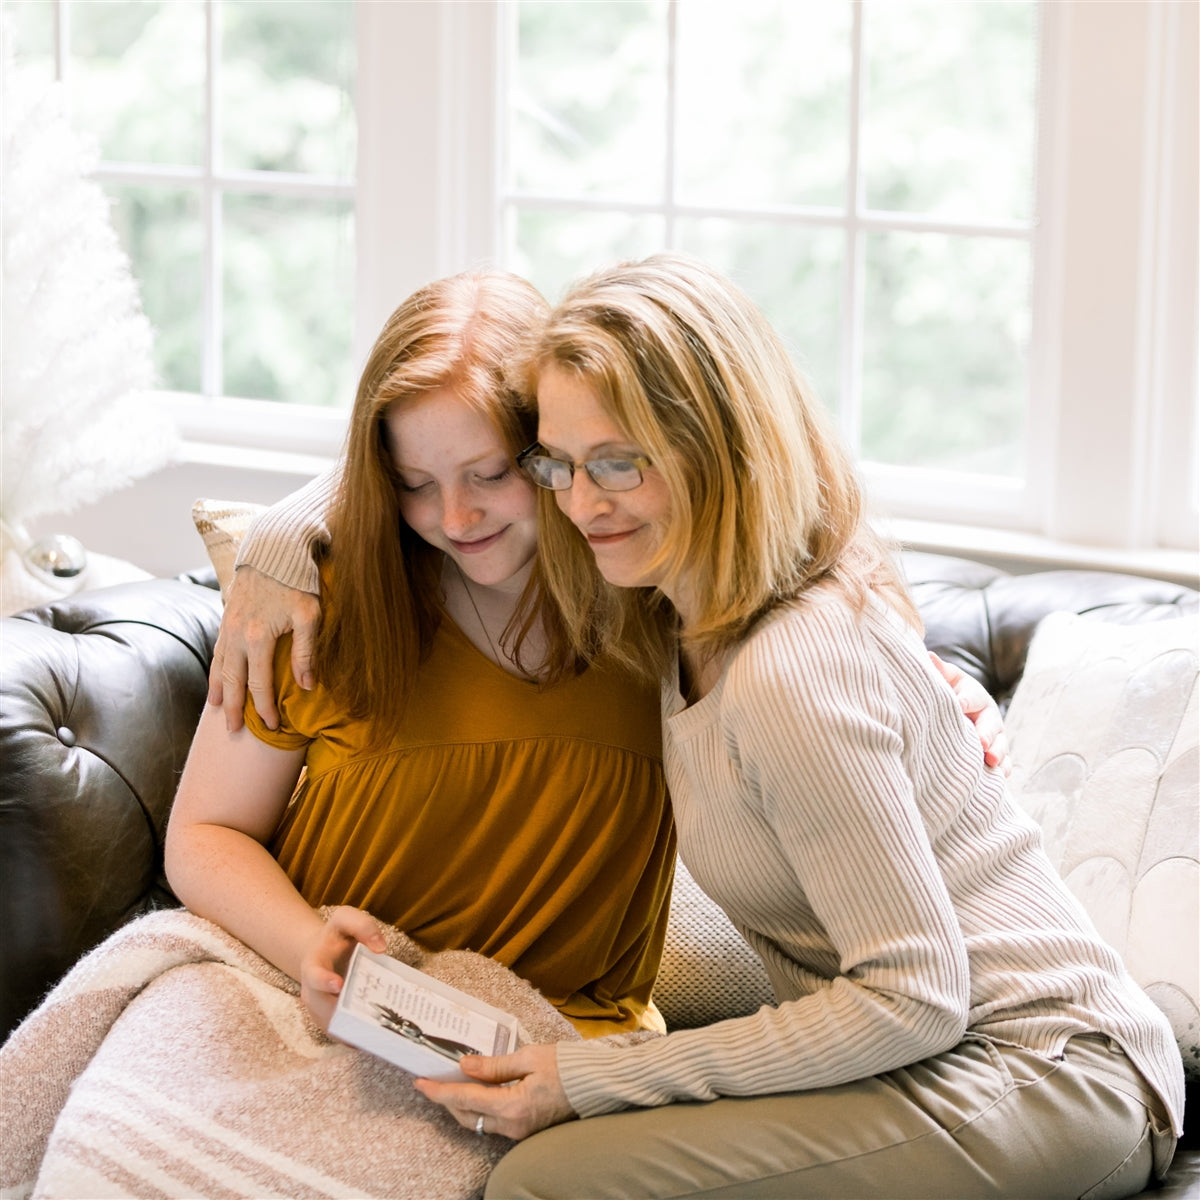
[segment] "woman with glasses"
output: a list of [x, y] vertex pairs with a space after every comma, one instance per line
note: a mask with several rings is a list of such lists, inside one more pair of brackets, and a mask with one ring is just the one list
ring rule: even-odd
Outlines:
[[553, 313], [525, 360], [539, 410], [538, 446], [523, 461], [543, 489], [541, 555], [548, 583], [579, 646], [597, 649], [662, 686], [664, 757], [684, 862], [764, 959], [780, 1003], [754, 1015], [624, 1048], [593, 1044], [526, 1047], [506, 1058], [464, 1058], [462, 1068], [480, 1083], [416, 1085], [458, 1118], [525, 1140], [497, 1166], [486, 1193], [497, 1198], [682, 1196], [1111, 1197], [1135, 1194], [1170, 1163], [1184, 1102], [1180, 1057], [1168, 1021], [1133, 982], [1046, 860], [1036, 825], [1012, 803], [1002, 773], [986, 767], [949, 689], [928, 664], [913, 603], [864, 517], [856, 479], [810, 392], [766, 321], [731, 283], [695, 261], [667, 254], [602, 272], [577, 286]]

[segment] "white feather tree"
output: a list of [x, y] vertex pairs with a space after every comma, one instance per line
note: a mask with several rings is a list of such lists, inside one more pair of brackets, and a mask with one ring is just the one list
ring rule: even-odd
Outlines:
[[151, 326], [141, 310], [138, 288], [111, 221], [109, 201], [89, 174], [96, 162], [96, 151], [68, 125], [59, 84], [36, 82], [32, 74], [17, 68], [9, 28], [3, 29], [2, 140], [0, 147], [0, 237], [2, 241], [2, 363], [0, 367], [0, 504], [6, 577], [12, 551], [23, 552], [31, 543], [24, 524], [44, 514], [65, 513], [96, 500], [169, 462], [178, 439], [172, 423], [147, 394], [154, 383]]

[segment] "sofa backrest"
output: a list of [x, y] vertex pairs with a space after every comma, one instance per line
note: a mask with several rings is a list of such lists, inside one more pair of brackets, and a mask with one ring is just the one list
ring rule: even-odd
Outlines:
[[175, 902], [162, 875], [162, 844], [169, 810], [207, 690], [207, 673], [220, 620], [220, 596], [212, 589], [177, 580], [151, 580], [82, 593], [3, 620], [0, 681], [0, 936], [0, 1037], [8, 1031], [77, 958], [133, 916]]
[[1014, 575], [973, 560], [920, 552], [905, 552], [902, 562], [909, 587], [925, 623], [925, 641], [930, 650], [974, 676], [1005, 709], [1022, 674], [1030, 643], [1040, 621], [1052, 612], [1067, 611], [1116, 624], [1168, 619], [1199, 611], [1200, 591], [1163, 580], [1103, 571], [1053, 570]]

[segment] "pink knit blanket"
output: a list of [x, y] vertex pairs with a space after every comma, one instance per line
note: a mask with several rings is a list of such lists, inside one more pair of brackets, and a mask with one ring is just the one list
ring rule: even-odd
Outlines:
[[[478, 1137], [417, 1093], [408, 1074], [382, 1060], [324, 1037], [300, 1003], [296, 984], [218, 926], [180, 910], [148, 915], [126, 926], [81, 961], [0, 1048], [0, 1195], [6, 1197], [312, 1197], [465, 1198], [480, 1195], [489, 1170], [512, 1143], [498, 1136]], [[531, 1041], [577, 1040], [579, 1033], [528, 984], [491, 959], [461, 951], [430, 954], [392, 930], [388, 953], [517, 1016]]]

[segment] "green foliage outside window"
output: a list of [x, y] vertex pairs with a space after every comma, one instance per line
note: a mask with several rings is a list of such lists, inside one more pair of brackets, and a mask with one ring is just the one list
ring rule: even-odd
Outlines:
[[[1031, 250], [1036, 104], [1037, 5], [1029, 0], [962, 4], [947, 0], [866, 0], [861, 9], [863, 44], [857, 181], [849, 175], [853, 6], [845, 0], [686, 0], [671, 10], [666, 0], [523, 0], [517, 7], [505, 145], [511, 190], [502, 257], [554, 299], [573, 278], [607, 262], [671, 245], [705, 257], [738, 280], [763, 307], [832, 408], [846, 407], [845, 381], [855, 380], [860, 451], [874, 461], [1020, 474], [1027, 395]], [[284, 173], [289, 181], [354, 177], [354, 6], [346, 0], [223, 0], [218, 5], [216, 169], [238, 177], [211, 196], [197, 177], [205, 148], [205, 4], [199, 0], [68, 0], [71, 99], [78, 121], [96, 135], [107, 163], [183, 171], [183, 178], [108, 178], [119, 228], [142, 283], [144, 307], [157, 329], [157, 361], [165, 387], [201, 390], [206, 312], [219, 318], [220, 393], [320, 405], [345, 404], [350, 398], [354, 241], [352, 201], [311, 189], [260, 185], [250, 172]], [[51, 62], [52, 0], [3, 0], [29, 56]], [[1012, 236], [904, 229], [907, 219], [1007, 224]], [[886, 219], [857, 227], [844, 220], [857, 193], [859, 211]], [[672, 27], [676, 70], [673, 114], [666, 77]], [[846, 310], [852, 250], [858, 309]]]
[[[206, 5], [201, 0], [69, 0], [63, 6], [68, 31], [67, 94], [74, 125], [95, 137], [101, 156], [100, 177], [113, 201], [114, 220], [141, 286], [143, 308], [156, 329], [155, 359], [162, 387], [187, 392], [203, 391], [207, 312], [220, 352], [221, 371], [209, 385], [219, 394], [315, 405], [346, 405], [352, 397], [351, 345], [354, 289], [353, 201], [340, 197], [322, 198], [320, 180], [352, 179], [355, 173], [354, 12], [348, 0], [224, 0], [213, 8], [219, 27], [213, 188], [207, 190], [203, 177], [206, 140]], [[5, 0], [5, 13], [14, 19], [19, 53], [53, 63], [54, 10], [51, 0]], [[229, 181], [230, 172], [288, 173], [291, 186], [279, 191], [268, 174]]]
[[[845, 408], [847, 379], [857, 383], [856, 430], [862, 457], [883, 463], [1020, 475], [1027, 399], [1036, 100], [1037, 4], [1029, 2], [956, 3], [952, 0], [867, 0], [860, 8], [863, 32], [856, 177], [850, 176], [854, 6], [838, 0], [760, 0], [735, 7], [724, 0], [686, 0], [675, 7], [675, 111], [668, 112], [669, 13], [665, 3], [521, 3], [515, 55], [508, 239], [513, 260], [553, 299], [572, 278], [608, 261], [672, 246], [700, 255], [738, 280], [767, 313], [831, 408]], [[904, 229], [911, 220], [997, 226], [997, 232]], [[588, 203], [572, 212], [571, 197]], [[852, 291], [858, 311], [845, 308]]]

